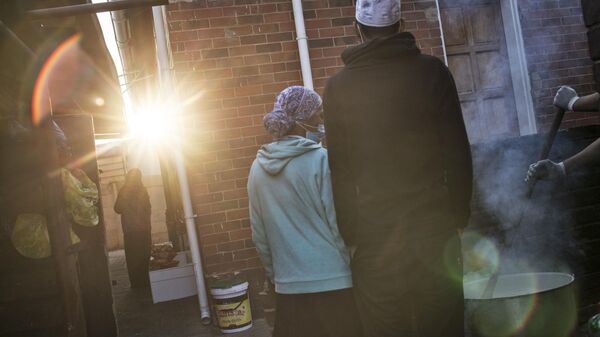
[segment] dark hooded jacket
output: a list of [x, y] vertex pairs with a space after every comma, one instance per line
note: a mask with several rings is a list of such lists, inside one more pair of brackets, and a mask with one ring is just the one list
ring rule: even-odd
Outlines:
[[[470, 149], [455, 83], [447, 67], [437, 58], [420, 53], [411, 33], [400, 33], [390, 37], [376, 39], [345, 50], [341, 56], [346, 66], [328, 81], [324, 94], [325, 123], [334, 195], [339, 228], [347, 243], [353, 244], [407, 230], [412, 226], [430, 226], [434, 232], [463, 227], [468, 223], [472, 184], [472, 167]], [[429, 221], [434, 214], [441, 215], [446, 221]]]
[[150, 231], [151, 225], [151, 206], [148, 193], [140, 178], [140, 179], [128, 179], [120, 190], [116, 201], [114, 207], [115, 212], [121, 215], [121, 220], [123, 232], [126, 233], [141, 231]]

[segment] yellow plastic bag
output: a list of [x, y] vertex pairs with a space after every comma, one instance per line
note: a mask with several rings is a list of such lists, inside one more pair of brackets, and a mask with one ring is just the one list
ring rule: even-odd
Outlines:
[[[14, 246], [19, 253], [25, 257], [39, 259], [51, 256], [51, 247], [45, 217], [39, 214], [29, 213], [25, 213], [18, 216], [11, 235], [11, 239]], [[74, 244], [80, 242], [79, 238], [71, 229], [70, 233], [71, 241]]]
[[99, 196], [98, 189], [94, 182], [81, 170], [77, 170], [78, 179], [68, 170], [62, 169], [62, 179], [65, 197], [66, 207], [67, 213], [74, 222], [82, 226], [91, 227], [99, 224], [98, 210], [96, 206]]

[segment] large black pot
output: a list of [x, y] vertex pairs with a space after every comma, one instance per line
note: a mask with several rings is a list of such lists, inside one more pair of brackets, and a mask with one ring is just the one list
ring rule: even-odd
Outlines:
[[573, 275], [561, 273], [523, 273], [521, 274], [512, 274], [500, 275], [491, 298], [487, 299], [482, 298], [488, 279], [481, 279], [464, 283], [466, 313], [465, 313], [467, 329], [472, 337], [507, 337], [511, 336], [544, 337], [564, 337], [571, 336], [575, 328], [577, 320], [577, 308]]

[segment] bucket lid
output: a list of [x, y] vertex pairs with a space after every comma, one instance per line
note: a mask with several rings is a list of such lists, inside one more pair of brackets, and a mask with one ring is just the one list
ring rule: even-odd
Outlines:
[[235, 273], [231, 273], [215, 276], [210, 277], [208, 281], [210, 289], [227, 289], [247, 282], [246, 278], [241, 273], [237, 272]]
[[240, 296], [245, 294], [248, 289], [249, 285], [248, 281], [243, 283], [239, 284], [233, 286], [229, 288], [212, 288], [210, 289], [210, 293], [217, 298], [228, 298]]

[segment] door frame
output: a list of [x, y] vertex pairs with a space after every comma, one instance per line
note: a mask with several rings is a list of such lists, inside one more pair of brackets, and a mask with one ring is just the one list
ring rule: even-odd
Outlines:
[[[527, 135], [537, 133], [537, 127], [529, 74], [522, 33], [518, 8], [517, 0], [499, 0], [500, 4], [508, 55], [516, 109], [520, 135]], [[435, 0], [437, 10], [438, 22], [441, 35], [445, 64], [448, 65], [446, 48], [440, 10], [439, 0]]]

